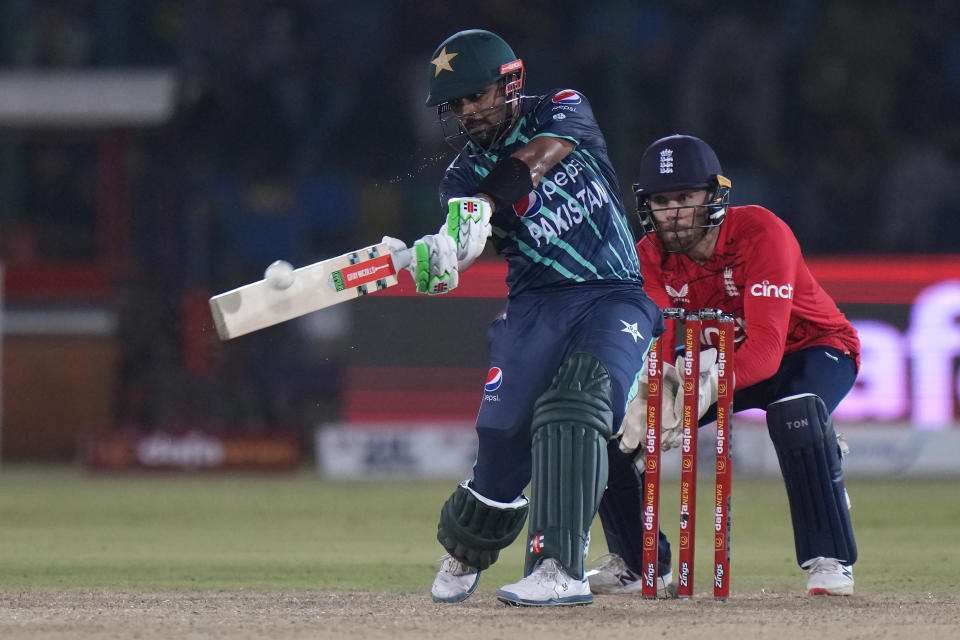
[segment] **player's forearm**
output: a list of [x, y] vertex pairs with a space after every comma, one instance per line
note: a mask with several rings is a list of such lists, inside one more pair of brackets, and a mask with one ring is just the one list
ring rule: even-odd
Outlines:
[[776, 373], [782, 359], [786, 333], [780, 333], [770, 328], [756, 327], [751, 329], [750, 335], [736, 352], [735, 369], [736, 383], [738, 389], [746, 388], [771, 377]]
[[511, 156], [501, 158], [478, 186], [476, 196], [489, 202], [495, 210], [506, 208], [523, 199], [537, 186], [545, 173], [569, 154], [574, 146], [571, 141], [561, 138], [543, 136], [534, 138]]
[[529, 168], [533, 185], [537, 186], [544, 175], [573, 151], [574, 143], [567, 139], [550, 136], [537, 136], [513, 154], [514, 157], [524, 162]]

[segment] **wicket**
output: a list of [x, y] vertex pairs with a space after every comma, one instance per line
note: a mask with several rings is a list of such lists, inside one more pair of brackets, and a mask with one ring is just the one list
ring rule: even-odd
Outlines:
[[699, 368], [701, 337], [704, 331], [714, 334], [719, 374], [717, 403], [714, 520], [714, 598], [726, 601], [730, 588], [730, 511], [732, 470], [730, 449], [733, 390], [732, 379], [734, 347], [733, 316], [716, 309], [703, 309], [698, 312], [690, 312], [677, 308], [664, 309], [666, 331], [651, 347], [647, 360], [648, 389], [647, 424], [644, 442], [645, 451], [644, 524], [642, 555], [643, 571], [642, 596], [657, 598], [659, 510], [661, 479], [661, 442], [663, 359], [673, 355], [678, 322], [682, 327], [684, 362], [682, 377], [683, 406], [681, 420], [682, 431], [680, 483], [680, 532], [678, 542], [678, 598], [693, 597], [696, 516]]

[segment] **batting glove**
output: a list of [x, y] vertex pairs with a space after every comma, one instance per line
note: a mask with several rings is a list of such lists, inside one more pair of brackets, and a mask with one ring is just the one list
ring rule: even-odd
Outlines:
[[447, 233], [455, 240], [459, 270], [466, 270], [481, 254], [488, 238], [491, 234], [491, 227], [490, 220], [492, 213], [491, 205], [484, 199], [473, 197], [469, 198], [453, 198], [448, 201], [448, 213], [445, 225], [441, 228], [440, 233]]

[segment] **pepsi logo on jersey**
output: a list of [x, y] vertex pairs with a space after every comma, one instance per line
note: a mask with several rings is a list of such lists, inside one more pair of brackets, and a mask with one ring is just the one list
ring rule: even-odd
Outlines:
[[554, 104], [575, 105], [581, 103], [582, 99], [581, 95], [575, 91], [567, 89], [559, 91], [552, 97], [552, 101]]
[[542, 196], [535, 190], [529, 193], [525, 198], [513, 204], [513, 209], [517, 216], [524, 218], [528, 218], [533, 216], [540, 212], [543, 203]]
[[503, 371], [498, 367], [490, 367], [484, 387], [485, 392], [483, 397], [484, 401], [497, 402], [500, 400], [499, 395], [492, 393], [499, 389], [503, 380]]

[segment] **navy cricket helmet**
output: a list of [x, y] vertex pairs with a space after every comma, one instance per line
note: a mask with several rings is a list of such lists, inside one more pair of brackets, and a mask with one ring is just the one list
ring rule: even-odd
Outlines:
[[649, 205], [651, 195], [659, 193], [696, 189], [705, 189], [712, 192], [705, 205], [708, 209], [707, 220], [703, 227], [717, 226], [723, 221], [729, 201], [731, 181], [723, 175], [721, 165], [715, 152], [705, 141], [690, 135], [675, 134], [654, 141], [644, 152], [641, 158], [637, 180], [632, 186], [637, 199], [637, 211], [645, 233], [656, 232], [656, 224]]

